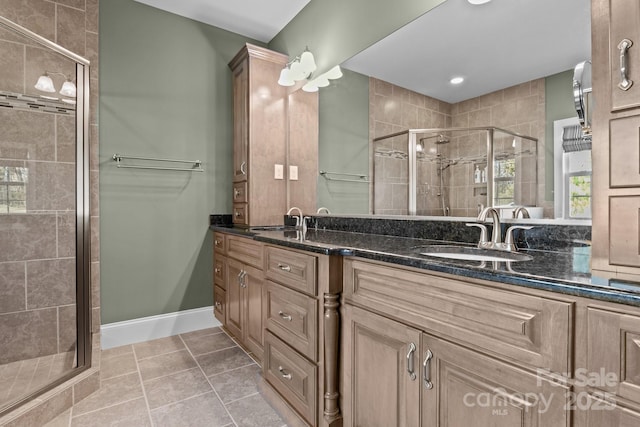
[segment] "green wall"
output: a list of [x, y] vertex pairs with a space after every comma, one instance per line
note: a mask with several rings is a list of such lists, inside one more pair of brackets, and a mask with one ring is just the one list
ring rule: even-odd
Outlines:
[[[369, 174], [369, 78], [364, 75], [343, 69], [343, 77], [332, 82], [330, 86], [320, 89], [319, 104], [319, 171]], [[351, 183], [339, 181], [330, 181], [320, 176], [318, 180], [318, 207], [328, 207], [332, 214], [367, 214], [369, 210], [369, 186], [364, 183]], [[343, 178], [356, 179], [350, 177]]]
[[[208, 224], [209, 213], [230, 213], [232, 141], [231, 76], [227, 64], [245, 42], [259, 43], [229, 32], [155, 9], [130, 0], [100, 1], [100, 170], [101, 304], [102, 324], [212, 305], [212, 244]], [[206, 173], [117, 169], [111, 157], [114, 153], [151, 157], [202, 160]]]
[[564, 119], [577, 116], [573, 100], [572, 82], [573, 80], [573, 70], [569, 70], [564, 72], [549, 76], [545, 80], [545, 116], [546, 120], [545, 139], [545, 200], [550, 201], [554, 200], [553, 190], [554, 188], [554, 146], [553, 142], [554, 136], [553, 122], [560, 119]]

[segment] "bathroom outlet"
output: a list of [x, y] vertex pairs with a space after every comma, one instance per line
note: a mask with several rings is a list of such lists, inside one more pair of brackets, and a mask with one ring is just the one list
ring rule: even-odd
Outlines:
[[274, 173], [274, 179], [276, 179], [280, 180], [284, 179], [284, 166], [281, 164], [275, 164]]
[[298, 180], [298, 167], [296, 166], [290, 166], [289, 169], [289, 176], [290, 180]]

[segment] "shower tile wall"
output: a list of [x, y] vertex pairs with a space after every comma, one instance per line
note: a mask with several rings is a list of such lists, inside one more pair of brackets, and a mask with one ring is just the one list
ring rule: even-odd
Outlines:
[[[76, 334], [75, 303], [75, 144], [75, 116], [0, 108], [0, 166], [21, 166], [29, 172], [26, 184], [26, 212], [0, 212], [0, 341], [2, 345], [0, 364], [75, 351]], [[91, 154], [92, 286], [93, 332], [99, 331], [98, 170], [97, 94], [98, 90], [98, 0], [5, 0], [0, 3], [1, 15], [91, 60]], [[0, 90], [30, 94], [39, 94], [33, 86], [44, 70], [56, 71], [75, 76], [75, 64], [5, 30], [0, 30]], [[62, 85], [62, 78], [52, 76], [57, 89]]]
[[[370, 77], [370, 133], [371, 139], [402, 130], [423, 128], [495, 126], [538, 138], [537, 161], [537, 185], [535, 158], [519, 158], [516, 197], [522, 200], [544, 200], [544, 174], [545, 94], [544, 79], [539, 79], [454, 104], [449, 104]], [[439, 187], [438, 163], [418, 154], [417, 179], [417, 215], [443, 215], [442, 197], [452, 216], [477, 216], [478, 203], [487, 204], [485, 191], [478, 187], [473, 188], [475, 164], [485, 166], [477, 162], [459, 162], [451, 165], [443, 172], [444, 188]], [[375, 163], [374, 186], [375, 214], [407, 214], [407, 176], [408, 160], [399, 155], [395, 158], [373, 154]], [[471, 132], [463, 135], [459, 133], [450, 136], [450, 143], [441, 145], [428, 145], [445, 159], [486, 156], [486, 132]], [[407, 138], [397, 138], [373, 145], [375, 151], [407, 151]], [[513, 141], [513, 137], [495, 140], [496, 148], [504, 148]], [[552, 215], [552, 205], [542, 204], [545, 208], [545, 216]]]
[[[369, 133], [371, 139], [407, 129], [442, 127], [451, 127], [451, 105], [375, 78], [369, 78], [370, 108]], [[407, 137], [398, 137], [379, 143], [372, 144], [372, 154], [375, 164], [370, 174], [374, 176], [374, 199], [373, 213], [391, 215], [403, 215], [408, 213], [408, 174]], [[435, 172], [435, 168], [430, 165], [418, 169], [423, 176], [418, 176], [418, 203], [417, 210], [419, 215], [429, 215], [427, 206], [434, 206], [433, 212], [439, 204], [439, 199], [433, 187], [425, 184]]]

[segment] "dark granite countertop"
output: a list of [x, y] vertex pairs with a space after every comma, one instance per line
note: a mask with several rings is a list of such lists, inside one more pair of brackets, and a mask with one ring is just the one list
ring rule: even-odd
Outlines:
[[520, 251], [533, 257], [530, 261], [508, 262], [485, 262], [445, 259], [421, 255], [414, 248], [427, 245], [453, 244], [473, 247], [472, 243], [460, 243], [440, 240], [329, 230], [321, 230], [309, 229], [303, 239], [301, 232], [289, 227], [270, 227], [245, 229], [212, 225], [210, 229], [246, 236], [258, 241], [317, 253], [359, 257], [471, 278], [486, 280], [630, 305], [640, 306], [640, 283], [616, 281], [593, 276], [590, 271], [590, 246], [578, 243], [573, 247], [556, 251], [550, 250], [522, 249]]

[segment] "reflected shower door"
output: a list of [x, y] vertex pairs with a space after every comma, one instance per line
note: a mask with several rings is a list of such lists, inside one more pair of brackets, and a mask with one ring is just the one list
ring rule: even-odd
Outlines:
[[85, 69], [68, 57], [56, 52], [34, 39], [18, 32], [0, 22], [0, 155], [0, 412], [61, 380], [77, 367], [86, 363], [85, 338], [81, 339], [82, 348], [78, 344], [78, 295], [85, 294], [84, 248], [78, 246], [78, 236], [84, 234], [84, 228], [78, 229], [85, 208], [83, 200], [84, 184], [79, 177], [85, 161], [82, 155], [78, 164], [78, 141], [83, 139], [83, 126], [77, 127], [84, 119], [85, 100], [77, 97], [73, 90], [80, 83], [78, 94], [84, 94]]

